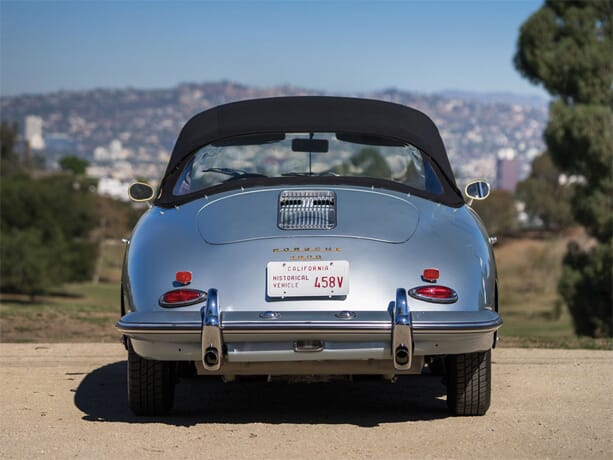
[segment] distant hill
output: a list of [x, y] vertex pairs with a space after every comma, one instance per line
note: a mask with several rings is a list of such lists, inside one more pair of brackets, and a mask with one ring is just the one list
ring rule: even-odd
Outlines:
[[512, 105], [532, 106], [537, 109], [547, 110], [546, 109], [550, 100], [538, 95], [519, 94], [508, 92], [479, 92], [456, 90], [451, 89], [441, 91], [437, 93], [444, 97], [456, 99], [470, 100], [485, 103], [500, 103]]
[[[87, 159], [98, 168], [98, 174], [117, 175], [120, 170], [124, 176], [131, 175], [154, 178], [160, 175], [181, 127], [193, 115], [212, 106], [243, 99], [292, 95], [325, 95], [331, 93], [286, 85], [267, 88], [256, 87], [229, 81], [183, 83], [171, 88], [153, 89], [97, 89], [86, 91], [65, 91], [46, 94], [13, 96], [0, 98], [0, 118], [4, 121], [16, 121], [22, 128], [26, 116], [34, 115], [42, 118], [46, 148], [43, 152], [51, 167], [59, 155], [75, 154]], [[484, 177], [493, 179], [495, 175], [495, 159], [499, 151], [512, 149], [524, 164], [524, 169], [534, 155], [543, 150], [542, 133], [547, 117], [546, 102], [537, 97], [498, 93], [471, 93], [460, 91], [449, 91], [433, 94], [426, 94], [390, 88], [366, 93], [344, 94], [391, 101], [414, 107], [427, 113], [439, 127], [456, 173], [461, 177]]]

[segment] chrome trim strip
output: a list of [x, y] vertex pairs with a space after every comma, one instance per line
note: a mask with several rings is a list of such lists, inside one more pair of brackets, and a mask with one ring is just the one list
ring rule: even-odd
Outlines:
[[503, 322], [501, 318], [497, 318], [496, 320], [491, 320], [480, 322], [448, 323], [433, 323], [429, 322], [415, 323], [413, 325], [413, 331], [417, 334], [440, 333], [484, 333], [493, 332], [502, 326]]
[[384, 324], [378, 323], [356, 323], [324, 321], [311, 323], [301, 322], [281, 322], [275, 323], [263, 322], [239, 322], [223, 325], [222, 329], [229, 332], [240, 331], [254, 331], [265, 330], [274, 331], [313, 330], [311, 329], [328, 330], [351, 331], [355, 330], [366, 331], [387, 331], [391, 330], [391, 325], [389, 322]]
[[[226, 330], [231, 335], [241, 335], [245, 334], [264, 335], [268, 334], [272, 335], [285, 334], [289, 332], [300, 334], [321, 334], [333, 332], [344, 335], [352, 335], [362, 334], [366, 332], [383, 334], [389, 332], [392, 328], [386, 329], [309, 329], [301, 328], [277, 330], [256, 328], [247, 330], [241, 329]], [[147, 334], [170, 334], [187, 335], [191, 334], [200, 336], [202, 331], [202, 326], [178, 328], [175, 326], [166, 327], [158, 325], [133, 325], [129, 327], [123, 327], [117, 326], [117, 330], [121, 333], [126, 335]], [[468, 325], [450, 325], [446, 328], [420, 327], [415, 326], [411, 334], [416, 335], [439, 334], [456, 334], [489, 333], [494, 332], [501, 326], [483, 327], [475, 327]]]
[[384, 329], [359, 329], [355, 328], [351, 329], [329, 328], [330, 329], [310, 328], [301, 327], [303, 328], [281, 329], [241, 329], [223, 330], [224, 334], [227, 334], [231, 336], [244, 335], [279, 335], [291, 333], [300, 334], [328, 334], [333, 333], [339, 335], [357, 335], [367, 333], [379, 335], [388, 335], [392, 328]]
[[170, 323], [125, 323], [120, 320], [115, 324], [119, 332], [128, 334], [131, 333], [188, 333], [201, 334], [202, 323], [168, 324]]

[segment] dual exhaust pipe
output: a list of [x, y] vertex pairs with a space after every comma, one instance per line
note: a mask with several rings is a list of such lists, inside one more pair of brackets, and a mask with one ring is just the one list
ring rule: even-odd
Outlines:
[[[396, 294], [396, 300], [393, 311], [392, 351], [394, 367], [398, 370], [410, 370], [412, 363], [413, 351], [412, 328], [412, 322], [407, 300], [407, 293], [405, 289], [397, 289]], [[205, 370], [216, 371], [220, 369], [221, 365], [222, 340], [221, 336], [218, 294], [216, 289], [208, 289], [206, 306], [201, 309], [202, 315], [203, 328], [201, 340], [203, 353], [202, 360]], [[323, 347], [322, 341], [303, 341], [295, 343], [295, 351], [321, 351]]]

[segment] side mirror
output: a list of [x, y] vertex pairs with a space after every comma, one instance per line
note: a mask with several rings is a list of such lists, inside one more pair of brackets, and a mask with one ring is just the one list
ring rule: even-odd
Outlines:
[[140, 182], [136, 182], [131, 184], [129, 188], [129, 197], [132, 201], [139, 202], [143, 202], [148, 201], [152, 199], [154, 195], [154, 189], [148, 184]]
[[467, 184], [464, 191], [466, 196], [471, 200], [469, 204], [472, 204], [472, 200], [485, 200], [489, 196], [491, 189], [489, 183], [485, 180], [474, 180]]

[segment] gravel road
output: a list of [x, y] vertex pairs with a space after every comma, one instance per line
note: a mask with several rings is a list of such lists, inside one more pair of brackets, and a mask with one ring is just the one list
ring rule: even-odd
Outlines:
[[178, 384], [174, 413], [167, 417], [151, 418], [134, 417], [127, 408], [125, 353], [120, 344], [1, 344], [0, 349], [0, 458], [191, 458], [232, 459], [441, 458], [613, 458], [613, 351], [518, 349], [495, 349], [493, 356], [493, 403], [485, 417], [453, 418], [445, 411], [444, 388], [436, 376], [405, 377], [395, 384], [376, 382], [322, 384], [258, 384], [240, 385], [194, 380]]

